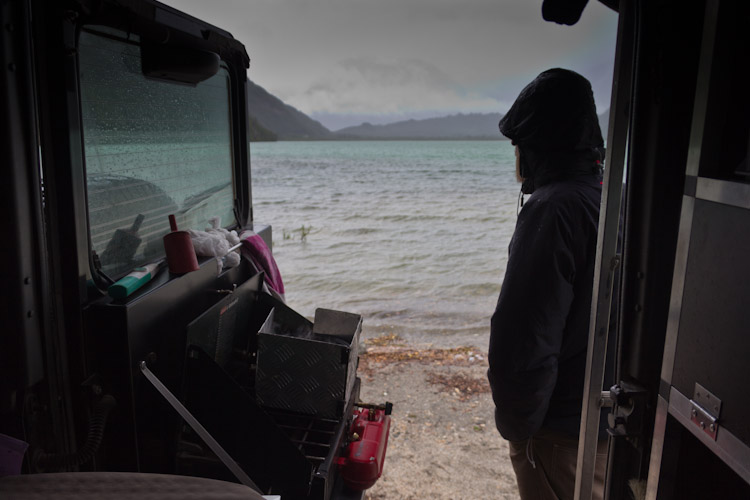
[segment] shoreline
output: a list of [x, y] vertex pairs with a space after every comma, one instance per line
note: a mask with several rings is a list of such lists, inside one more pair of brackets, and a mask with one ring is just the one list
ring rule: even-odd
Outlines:
[[479, 499], [489, 498], [515, 500], [519, 499], [515, 478], [508, 454], [508, 444], [494, 427], [494, 407], [486, 378], [487, 362], [485, 353], [474, 347], [432, 348], [410, 344], [394, 334], [366, 339], [357, 375], [362, 379], [361, 400], [368, 403], [392, 402], [394, 406], [383, 474], [376, 484], [364, 494], [366, 500], [415, 500], [425, 498], [440, 500]]

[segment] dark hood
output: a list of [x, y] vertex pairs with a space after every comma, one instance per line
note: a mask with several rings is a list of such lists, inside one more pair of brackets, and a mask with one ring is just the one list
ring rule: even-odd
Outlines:
[[599, 173], [604, 156], [604, 144], [599, 124], [591, 85], [586, 78], [570, 70], [556, 68], [545, 71], [524, 88], [508, 112], [499, 123], [501, 133], [512, 140], [513, 144], [518, 146], [521, 154], [521, 174], [526, 180], [521, 189], [526, 193], [530, 193], [539, 185], [580, 175]]

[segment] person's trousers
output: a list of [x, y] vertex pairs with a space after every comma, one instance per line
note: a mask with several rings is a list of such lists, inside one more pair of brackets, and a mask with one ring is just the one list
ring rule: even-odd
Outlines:
[[[509, 442], [510, 456], [517, 480], [521, 500], [568, 500], [573, 498], [575, 483], [578, 441], [576, 438], [554, 431], [541, 430], [531, 438], [523, 441]], [[598, 443], [594, 485], [592, 499], [603, 500], [607, 457], [607, 440], [603, 440]]]

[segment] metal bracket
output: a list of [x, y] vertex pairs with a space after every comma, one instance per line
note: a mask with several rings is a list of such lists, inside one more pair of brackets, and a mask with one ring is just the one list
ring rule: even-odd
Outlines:
[[692, 422], [699, 427], [709, 436], [715, 441], [717, 437], [719, 426], [718, 420], [719, 420], [722, 402], [713, 394], [698, 383], [695, 384], [693, 397], [690, 401], [691, 409], [691, 413], [690, 417]]
[[368, 403], [358, 402], [353, 405], [360, 408], [379, 410], [383, 410], [386, 415], [391, 415], [392, 413], [393, 404], [390, 402], [386, 402], [383, 404], [374, 404]]

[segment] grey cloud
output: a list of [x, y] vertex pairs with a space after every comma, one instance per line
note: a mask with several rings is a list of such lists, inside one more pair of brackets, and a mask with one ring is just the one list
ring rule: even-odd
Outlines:
[[369, 56], [342, 60], [323, 77], [303, 92], [289, 97], [291, 103], [296, 107], [328, 116], [333, 113], [373, 115], [389, 114], [400, 115], [407, 113], [416, 114], [440, 111], [477, 111], [496, 110], [498, 104], [495, 100], [466, 89], [436, 65], [417, 59], [394, 60]]
[[164, 0], [169, 4], [226, 29], [245, 44], [252, 60], [249, 77], [271, 92], [306, 113], [360, 113], [380, 115], [389, 113], [418, 113], [444, 106], [456, 111], [474, 111], [511, 102], [523, 86], [541, 71], [554, 66], [568, 67], [583, 73], [593, 82], [598, 101], [603, 100], [610, 85], [617, 16], [597, 2], [590, 2], [579, 24], [573, 27], [562, 27], [542, 20], [540, 0], [216, 0]]
[[348, 58], [339, 63], [343, 69], [358, 72], [361, 76], [374, 84], [394, 86], [402, 85], [421, 84], [434, 88], [453, 89], [456, 85], [452, 78], [446, 73], [434, 65], [418, 59], [386, 61], [373, 57]]

